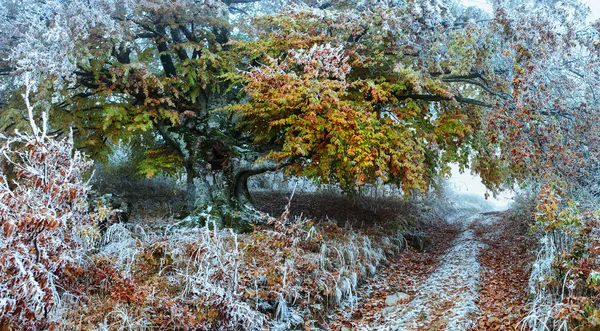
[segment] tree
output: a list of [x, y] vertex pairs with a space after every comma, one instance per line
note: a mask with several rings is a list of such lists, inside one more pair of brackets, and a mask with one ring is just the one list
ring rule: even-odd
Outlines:
[[[112, 139], [134, 138], [144, 131], [152, 131], [163, 147], [149, 151], [142, 169], [151, 175], [163, 164], [179, 164], [186, 170], [190, 207], [218, 206], [221, 217], [250, 204], [246, 181], [251, 175], [288, 166], [289, 171], [323, 181], [339, 183], [348, 192], [363, 184], [381, 180], [401, 186], [407, 192], [427, 189], [436, 175], [448, 173], [448, 163], [457, 162], [478, 172], [491, 190], [538, 176], [550, 167], [558, 173], [572, 172], [570, 157], [577, 157], [578, 169], [592, 169], [588, 160], [596, 158], [597, 148], [576, 133], [592, 122], [591, 84], [595, 83], [583, 68], [596, 68], [595, 37], [581, 33], [586, 11], [577, 1], [494, 2], [494, 14], [439, 1], [332, 1], [316, 5], [306, 2], [284, 8], [281, 3], [268, 7], [256, 0], [152, 1], [39, 2], [31, 0], [17, 11], [7, 1], [0, 44], [10, 45], [6, 72], [34, 71], [44, 78], [38, 90], [40, 97], [53, 96], [52, 124], [58, 132], [67, 125], [74, 125], [84, 147], [99, 151]], [[568, 175], [581, 176], [580, 170]]]
[[[585, 23], [590, 10], [578, 1], [547, 1], [543, 2], [527, 1], [497, 1], [495, 32], [499, 48], [503, 51], [497, 55], [496, 63], [504, 63], [506, 81], [510, 90], [510, 97], [497, 104], [487, 118], [487, 128], [481, 137], [483, 142], [499, 151], [495, 159], [506, 165], [506, 176], [515, 182], [526, 181], [542, 182], [551, 179], [565, 182], [572, 186], [589, 186], [589, 176], [597, 167], [599, 147], [596, 134], [598, 127], [597, 117], [598, 105], [595, 89], [598, 84], [597, 73], [599, 67], [598, 40], [598, 31]], [[486, 163], [485, 158], [479, 164]]]
[[[480, 118], [487, 101], [470, 98], [476, 92], [465, 84], [483, 86], [484, 77], [469, 56], [479, 47], [474, 42], [476, 29], [461, 29], [445, 31], [454, 18], [445, 7], [432, 2], [397, 4], [383, 2], [361, 3], [353, 8], [341, 1], [337, 10], [304, 8], [290, 14], [257, 19], [257, 25], [264, 33], [259, 33], [258, 41], [244, 46], [256, 57], [265, 52], [264, 64], [255, 66], [246, 75], [246, 88], [252, 100], [240, 106], [256, 143], [271, 141], [282, 147], [269, 155], [276, 160], [297, 159], [293, 167], [296, 173], [327, 181], [338, 182], [348, 191], [364, 183], [373, 183], [378, 179], [399, 185], [408, 193], [413, 189], [425, 191], [437, 173], [447, 173], [447, 164], [455, 161], [466, 167], [473, 148], [472, 133], [481, 126]], [[455, 47], [458, 53], [445, 55], [440, 50]]]
[[219, 78], [224, 72], [236, 69], [236, 55], [229, 45], [234, 21], [230, 16], [235, 4], [251, 6], [254, 1], [208, 1], [97, 1], [90, 3], [82, 1], [27, 2], [18, 10], [8, 2], [4, 3], [8, 15], [3, 24], [12, 35], [1, 38], [10, 44], [8, 58], [14, 73], [33, 71], [42, 79], [38, 89], [41, 98], [53, 95], [52, 123], [59, 134], [72, 124], [83, 148], [92, 153], [102, 151], [111, 140], [132, 138], [144, 131], [153, 130], [162, 147], [148, 151], [149, 159], [141, 168], [150, 175], [172, 163], [179, 163], [187, 173], [189, 207], [205, 208], [209, 205], [221, 206], [222, 217], [233, 207], [243, 207], [247, 199], [245, 180], [252, 174], [277, 169], [279, 165], [266, 162], [253, 164], [255, 151], [241, 146], [246, 139], [236, 129], [236, 115], [215, 110], [239, 99], [236, 87]]
[[[305, 8], [294, 13], [259, 19], [256, 25], [263, 28], [259, 52], [268, 53], [266, 63], [255, 67], [247, 76], [249, 93], [253, 99], [242, 107], [257, 139], [279, 139], [283, 149], [270, 155], [279, 160], [294, 157], [308, 159], [296, 172], [352, 185], [377, 178], [401, 182], [405, 189], [427, 187], [429, 179], [442, 172], [448, 162], [457, 162], [481, 175], [485, 184], [493, 191], [527, 181], [542, 181], [550, 177], [589, 187], [591, 182], [597, 182], [598, 164], [597, 109], [598, 31], [585, 23], [590, 10], [578, 1], [495, 1], [493, 13], [430, 1], [336, 3], [336, 10]], [[344, 49], [344, 64], [350, 64], [343, 76], [329, 70], [338, 47]], [[371, 116], [370, 124], [359, 128], [344, 126], [344, 121], [335, 121], [349, 115], [349, 110], [355, 112], [348, 123], [360, 125], [365, 116]], [[394, 137], [394, 132], [405, 136], [415, 133], [408, 141]], [[373, 133], [380, 129], [388, 136], [383, 139]], [[415, 167], [400, 163], [413, 159]], [[350, 139], [369, 142], [361, 146]], [[369, 152], [377, 155], [369, 160]]]

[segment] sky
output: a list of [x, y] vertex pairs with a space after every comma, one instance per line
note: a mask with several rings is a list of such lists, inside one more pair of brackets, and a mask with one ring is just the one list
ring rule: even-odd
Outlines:
[[600, 18], [600, 0], [585, 0], [584, 2], [591, 8], [592, 12], [591, 18], [588, 20], [593, 21], [597, 19]]
[[[451, 165], [452, 170], [452, 174], [449, 180], [451, 188], [456, 192], [469, 194], [473, 194], [484, 197], [487, 190], [481, 182], [481, 177], [472, 174], [468, 168], [462, 175], [458, 169], [458, 165]], [[507, 208], [511, 201], [514, 194], [512, 192], [506, 191], [507, 192], [502, 192], [496, 197], [488, 196], [488, 201], [492, 203], [496, 208], [501, 209]]]

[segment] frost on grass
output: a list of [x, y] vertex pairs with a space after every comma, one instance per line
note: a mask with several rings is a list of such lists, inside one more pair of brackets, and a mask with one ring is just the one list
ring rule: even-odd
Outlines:
[[265, 231], [256, 231], [248, 241], [246, 261], [251, 269], [243, 281], [250, 285], [247, 292], [254, 296], [254, 306], [267, 312], [273, 311], [270, 325], [272, 329], [287, 329], [297, 327], [302, 324], [303, 319], [313, 319], [330, 307], [350, 307], [355, 306], [359, 281], [374, 275], [378, 266], [386, 261], [386, 252], [397, 251], [398, 247], [390, 239], [380, 240], [377, 245], [368, 237], [347, 229], [341, 228], [332, 222], [324, 222], [319, 225], [310, 220], [299, 217], [288, 219], [285, 212], [283, 217], [273, 221], [273, 230]]
[[543, 186], [527, 210], [532, 210], [534, 229], [539, 239], [536, 259], [533, 264], [529, 284], [529, 291], [532, 298], [528, 315], [522, 320], [522, 328], [534, 330], [588, 330], [597, 329], [599, 312], [597, 303], [599, 290], [597, 272], [600, 268], [598, 256], [600, 247], [599, 233], [600, 223], [597, 203], [589, 193], [581, 190], [565, 193], [548, 186]]
[[[148, 329], [150, 325], [166, 329], [209, 329], [278, 330], [319, 327], [319, 321], [329, 308], [355, 306], [359, 282], [375, 274], [388, 255], [399, 251], [401, 242], [395, 238], [370, 237], [328, 221], [318, 222], [299, 217], [289, 217], [289, 207], [282, 217], [274, 219], [247, 234], [237, 234], [229, 229], [216, 229], [212, 221], [202, 227], [170, 229], [163, 233], [152, 233], [150, 229], [143, 237], [131, 233], [126, 226], [115, 224], [107, 230], [98, 253], [92, 259], [95, 263], [83, 274], [86, 292], [82, 294], [88, 301], [69, 300], [71, 312], [64, 315], [64, 324], [70, 327], [116, 329], [121, 328]], [[79, 325], [83, 315], [84, 326]]]
[[199, 228], [179, 230], [174, 233], [168, 244], [168, 248], [175, 262], [176, 278], [182, 285], [183, 290], [180, 295], [191, 300], [204, 300], [220, 304], [227, 316], [220, 327], [231, 329], [242, 327], [247, 330], [256, 330], [266, 325], [266, 317], [261, 313], [251, 308], [243, 299], [240, 289], [240, 266], [243, 256], [239, 246], [238, 236], [229, 229], [218, 231], [205, 227]]
[[130, 275], [132, 266], [135, 260], [136, 255], [140, 253], [139, 239], [135, 238], [129, 229], [127, 229], [121, 222], [110, 226], [106, 231], [101, 241], [102, 245], [99, 255], [109, 257], [114, 259], [117, 265], [125, 275]]
[[538, 248], [536, 259], [532, 266], [528, 289], [533, 298], [530, 303], [531, 306], [528, 314], [522, 321], [523, 327], [527, 326], [532, 330], [536, 331], [541, 330], [552, 330], [565, 331], [570, 329], [566, 320], [561, 320], [555, 318], [557, 312], [563, 308], [565, 300], [565, 290], [568, 274], [561, 281], [561, 286], [554, 288], [544, 285], [556, 276], [556, 270], [554, 265], [561, 250], [554, 238], [558, 236], [567, 236], [566, 234], [557, 232], [554, 236], [547, 234], [540, 238]]

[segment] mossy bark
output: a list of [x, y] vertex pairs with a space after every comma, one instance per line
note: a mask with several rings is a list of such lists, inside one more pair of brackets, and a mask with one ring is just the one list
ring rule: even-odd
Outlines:
[[279, 169], [280, 165], [275, 162], [267, 161], [256, 164], [236, 161], [226, 168], [214, 170], [201, 165], [194, 169], [190, 169], [187, 174], [188, 192], [188, 208], [190, 213], [195, 214], [202, 213], [207, 215], [220, 226], [231, 227], [239, 231], [251, 230], [253, 224], [260, 220], [254, 206], [248, 187], [248, 181], [251, 176]]
[[205, 127], [197, 127], [193, 130], [196, 134], [184, 129], [180, 130], [174, 129], [167, 124], [163, 125], [159, 123], [158, 130], [165, 141], [178, 150], [183, 161], [183, 165], [187, 175], [187, 208], [189, 214], [206, 215], [220, 226], [232, 227], [241, 231], [251, 229], [251, 225], [259, 220], [257, 213], [254, 209], [252, 200], [248, 188], [248, 181], [250, 177], [269, 171], [277, 171], [292, 161], [278, 162], [262, 158], [262, 154], [251, 151], [241, 151], [241, 149], [232, 147], [232, 142], [226, 137], [213, 132]]

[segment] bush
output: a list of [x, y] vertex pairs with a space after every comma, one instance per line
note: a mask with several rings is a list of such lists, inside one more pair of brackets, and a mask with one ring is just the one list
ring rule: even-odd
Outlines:
[[33, 329], [52, 328], [52, 313], [58, 302], [58, 289], [62, 281], [60, 277], [65, 267], [80, 263], [85, 252], [99, 235], [94, 223], [94, 216], [88, 213], [87, 195], [89, 187], [83, 176], [92, 164], [82, 154], [73, 151], [73, 139], [54, 140], [46, 135], [45, 129], [40, 130], [33, 121], [31, 105], [27, 104], [33, 130], [33, 134], [16, 133], [9, 137], [0, 134], [0, 159], [6, 164], [10, 164], [13, 174], [6, 174], [6, 167], [0, 169], [0, 329]]
[[597, 330], [600, 323], [600, 279], [599, 275], [600, 263], [598, 256], [600, 252], [600, 215], [595, 204], [588, 199], [582, 199], [583, 193], [575, 191], [569, 191], [557, 185], [543, 185], [537, 196], [534, 215], [535, 219], [533, 229], [540, 239], [537, 258], [533, 265], [529, 287], [533, 297], [530, 312], [524, 321], [533, 330]]

